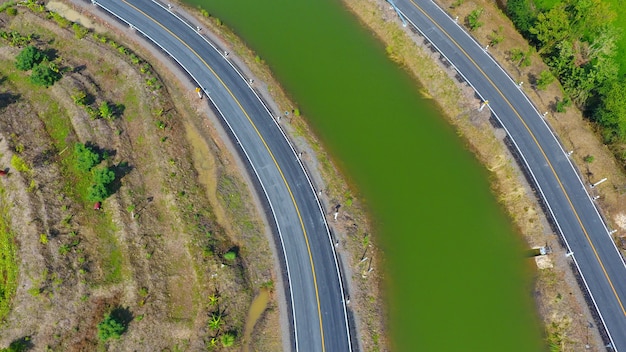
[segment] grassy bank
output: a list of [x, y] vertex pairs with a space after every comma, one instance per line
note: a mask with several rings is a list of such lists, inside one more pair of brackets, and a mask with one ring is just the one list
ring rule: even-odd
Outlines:
[[11, 222], [9, 216], [8, 209], [10, 206], [6, 199], [4, 187], [0, 187], [0, 321], [4, 321], [11, 308], [12, 299], [17, 289], [18, 279], [17, 251], [14, 232], [11, 229]]

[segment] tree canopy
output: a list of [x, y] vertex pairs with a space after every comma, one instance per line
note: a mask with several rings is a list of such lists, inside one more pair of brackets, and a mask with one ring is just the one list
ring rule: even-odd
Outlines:
[[34, 68], [38, 64], [48, 59], [44, 52], [37, 48], [31, 45], [30, 45], [25, 48], [17, 55], [15, 64], [17, 69], [24, 71], [30, 70]]
[[109, 197], [111, 193], [109, 187], [110, 183], [115, 180], [115, 173], [107, 167], [100, 167], [92, 170], [93, 176], [93, 181], [92, 185], [88, 188], [88, 200], [95, 202], [102, 201], [108, 197]]
[[76, 168], [81, 171], [88, 172], [95, 166], [100, 163], [101, 157], [99, 153], [95, 152], [92, 148], [81, 143], [76, 143], [74, 147], [74, 153], [77, 161], [76, 164]]

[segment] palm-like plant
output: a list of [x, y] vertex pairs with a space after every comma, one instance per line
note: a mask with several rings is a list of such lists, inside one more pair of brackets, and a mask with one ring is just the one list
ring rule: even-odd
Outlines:
[[209, 328], [213, 330], [219, 330], [223, 322], [222, 321], [222, 315], [218, 313], [215, 313], [211, 315], [211, 319], [209, 321]]

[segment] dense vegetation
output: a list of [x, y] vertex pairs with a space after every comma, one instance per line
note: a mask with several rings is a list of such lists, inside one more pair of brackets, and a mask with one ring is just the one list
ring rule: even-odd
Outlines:
[[[608, 2], [601, 0], [563, 0], [554, 2], [550, 8], [538, 6], [531, 0], [508, 0], [507, 5], [507, 13], [517, 28], [535, 47], [553, 73], [560, 81], [567, 97], [564, 101], [572, 100], [599, 128], [605, 143], [616, 146], [626, 143], [626, 78], [618, 76], [620, 69], [617, 57], [617, 43], [621, 34], [615, 24], [616, 14]], [[622, 160], [626, 160], [626, 153], [618, 155]]]

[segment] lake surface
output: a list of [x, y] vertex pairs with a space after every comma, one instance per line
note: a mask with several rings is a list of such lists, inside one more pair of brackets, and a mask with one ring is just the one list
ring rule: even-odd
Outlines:
[[377, 238], [384, 248], [386, 260], [386, 287], [390, 317], [390, 337], [395, 351], [545, 351], [531, 295], [531, 274], [523, 254], [522, 242], [490, 192], [487, 173], [467, 150], [433, 104], [420, 96], [417, 86], [404, 71], [387, 59], [384, 48], [337, 0], [274, 0], [187, 0], [191, 4], [200, 5], [235, 31], [266, 61], [309, 120], [323, 142], [359, 190], [358, 198], [366, 201], [375, 221]]

